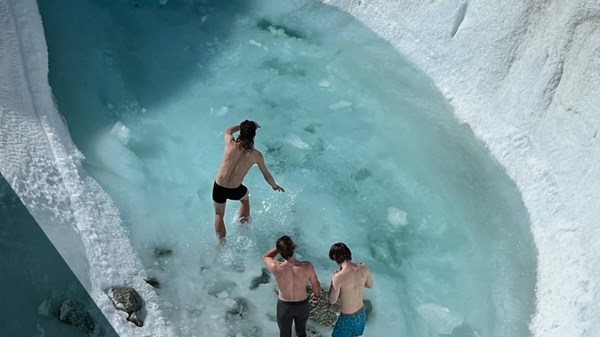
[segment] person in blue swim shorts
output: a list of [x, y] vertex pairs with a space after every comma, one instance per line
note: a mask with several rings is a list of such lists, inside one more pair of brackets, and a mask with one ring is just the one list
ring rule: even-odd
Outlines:
[[372, 288], [373, 281], [367, 265], [360, 263], [353, 263], [350, 249], [343, 242], [339, 242], [332, 245], [329, 252], [330, 259], [336, 262], [340, 269], [333, 273], [329, 291], [329, 303], [334, 304], [339, 300], [341, 312], [337, 320], [333, 330], [332, 337], [355, 337], [363, 335], [366, 321], [366, 316], [363, 301], [363, 292], [364, 288]]

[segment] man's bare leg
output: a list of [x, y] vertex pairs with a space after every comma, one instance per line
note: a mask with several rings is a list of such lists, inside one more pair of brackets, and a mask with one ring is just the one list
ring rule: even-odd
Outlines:
[[226, 230], [224, 222], [224, 213], [226, 204], [225, 203], [221, 204], [214, 202], [213, 203], [215, 211], [214, 227], [216, 235], [222, 245], [224, 242], [225, 244]]
[[249, 194], [248, 193], [241, 199], [240, 200], [241, 204], [239, 214], [239, 219], [240, 223], [244, 224], [248, 222], [249, 218], [250, 210], [249, 198]]

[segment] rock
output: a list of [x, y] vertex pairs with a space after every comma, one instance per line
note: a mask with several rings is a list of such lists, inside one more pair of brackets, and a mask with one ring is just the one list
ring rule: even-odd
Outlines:
[[257, 288], [260, 284], [265, 284], [269, 283], [270, 278], [269, 274], [265, 268], [262, 268], [262, 272], [260, 276], [256, 277], [254, 277], [251, 281], [250, 289], [252, 290]]
[[129, 315], [127, 320], [133, 323], [139, 327], [143, 326], [143, 322], [139, 316], [139, 312], [143, 306], [143, 300], [136, 290], [132, 288], [128, 287], [124, 287], [120, 288], [112, 288], [107, 291], [109, 297], [112, 301], [116, 309], [124, 311]]
[[320, 333], [310, 330], [307, 329], [307, 337], [322, 337], [322, 335]]
[[154, 256], [156, 257], [160, 257], [167, 256], [171, 255], [173, 251], [171, 249], [167, 249], [155, 248], [154, 251]]
[[[311, 321], [327, 327], [333, 327], [338, 316], [340, 311], [339, 304], [334, 304], [332, 305], [328, 303], [328, 294], [323, 288], [321, 290], [319, 301], [315, 304], [311, 302], [311, 307], [309, 315], [309, 320]], [[312, 294], [312, 290], [307, 289], [308, 294]]]
[[[328, 291], [322, 288], [321, 291], [319, 301], [315, 304], [311, 302], [311, 307], [309, 315], [309, 319], [311, 321], [327, 327], [333, 327], [335, 323], [340, 312], [340, 308], [337, 303], [332, 305], [328, 303]], [[373, 310], [373, 306], [370, 300], [366, 299], [362, 302], [364, 302], [365, 313], [367, 318], [372, 314]], [[308, 286], [307, 291], [310, 296], [312, 294], [312, 290]], [[317, 332], [316, 335], [321, 336]]]
[[227, 315], [229, 319], [236, 318], [243, 318], [248, 312], [249, 304], [247, 299], [240, 297], [235, 298], [226, 298], [225, 303], [228, 308]]
[[149, 278], [145, 279], [145, 282], [152, 286], [154, 288], [160, 288], [160, 283], [155, 277], [151, 276]]
[[89, 313], [81, 302], [73, 299], [67, 299], [61, 306], [59, 310], [59, 318], [61, 321], [74, 326], [85, 333], [90, 333], [95, 329], [95, 325]]
[[351, 177], [357, 181], [362, 181], [372, 176], [372, 172], [366, 168], [362, 168], [357, 171], [351, 174]]

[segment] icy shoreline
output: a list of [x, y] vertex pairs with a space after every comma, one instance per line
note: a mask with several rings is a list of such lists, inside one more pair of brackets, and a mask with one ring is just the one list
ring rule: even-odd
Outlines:
[[600, 77], [591, 75], [600, 73], [599, 43], [600, 39], [600, 2], [582, 0], [564, 3], [545, 1], [500, 3], [489, 1], [392, 2], [383, 0], [329, 0], [323, 1], [347, 11], [389, 42], [431, 78], [453, 107], [458, 120], [469, 125], [517, 184], [531, 218], [532, 231], [538, 252], [537, 309], [531, 325], [532, 335], [541, 337], [590, 336], [599, 328], [598, 310], [600, 268], [596, 262], [600, 257], [599, 234], [595, 227], [600, 210], [595, 200], [600, 188], [600, 149], [598, 135], [600, 116], [595, 111], [600, 105]]

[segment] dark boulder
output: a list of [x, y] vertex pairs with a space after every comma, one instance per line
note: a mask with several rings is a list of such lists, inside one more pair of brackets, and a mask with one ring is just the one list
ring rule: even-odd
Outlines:
[[76, 300], [72, 299], [67, 299], [61, 306], [59, 310], [59, 319], [66, 323], [74, 326], [85, 333], [90, 333], [94, 330], [95, 326], [90, 314], [82, 303]]
[[112, 301], [116, 309], [124, 311], [129, 315], [127, 320], [133, 323], [139, 327], [143, 326], [143, 321], [139, 316], [139, 312], [143, 306], [143, 301], [141, 297], [134, 288], [127, 287], [121, 287], [117, 288], [112, 288], [107, 291], [109, 297]]

